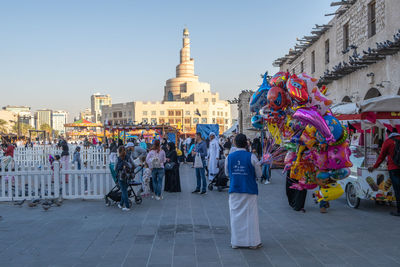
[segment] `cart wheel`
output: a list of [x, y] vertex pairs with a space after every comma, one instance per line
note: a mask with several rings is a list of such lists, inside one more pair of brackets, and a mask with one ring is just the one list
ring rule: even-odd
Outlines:
[[138, 196], [136, 196], [135, 199], [135, 203], [137, 204], [141, 204], [142, 202], [142, 197]]
[[360, 203], [360, 197], [359, 199], [356, 195], [356, 190], [353, 184], [351, 183], [349, 183], [346, 187], [346, 201], [349, 207], [354, 208], [358, 208]]
[[107, 196], [105, 196], [105, 204], [108, 208], [111, 204], [111, 201], [109, 200]]
[[208, 188], [211, 192], [213, 189], [213, 185], [211, 183], [208, 185]]

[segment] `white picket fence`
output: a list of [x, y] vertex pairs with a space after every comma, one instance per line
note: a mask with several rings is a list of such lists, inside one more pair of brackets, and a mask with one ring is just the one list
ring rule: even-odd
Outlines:
[[[49, 159], [49, 155], [55, 156], [56, 155], [61, 155], [62, 151], [59, 147], [47, 145], [48, 146], [26, 147], [17, 147], [14, 151], [14, 159], [15, 163], [19, 166], [29, 167], [48, 166], [50, 165]], [[80, 150], [82, 164], [86, 161], [90, 165], [103, 166], [108, 166], [109, 162], [109, 149], [105, 150], [101, 148], [95, 147], [91, 147], [87, 148], [81, 147], [81, 152]], [[69, 155], [71, 163], [73, 159], [73, 155], [75, 148], [70, 145]]]
[[49, 166], [42, 166], [41, 168], [29, 166], [20, 166], [16, 165], [15, 170], [2, 166], [0, 173], [0, 201], [11, 201], [27, 199], [27, 200], [40, 198], [44, 199], [49, 198], [56, 198], [61, 197], [67, 199], [99, 199], [104, 198], [104, 195], [108, 193], [115, 184], [112, 178], [110, 171], [108, 167], [91, 165], [81, 170], [77, 170], [73, 168], [66, 170], [62, 169], [59, 162], [54, 162], [53, 169]]

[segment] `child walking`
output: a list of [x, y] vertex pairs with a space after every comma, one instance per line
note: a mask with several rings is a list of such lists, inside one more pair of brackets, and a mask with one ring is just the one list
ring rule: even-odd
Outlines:
[[151, 170], [146, 162], [144, 165], [144, 169], [142, 179], [142, 191], [143, 189], [142, 196], [145, 197], [149, 197], [151, 193], [150, 186], [151, 177], [152, 175]]

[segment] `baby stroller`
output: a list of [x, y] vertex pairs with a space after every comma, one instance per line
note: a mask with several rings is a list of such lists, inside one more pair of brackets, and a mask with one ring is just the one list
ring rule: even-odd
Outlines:
[[215, 185], [220, 193], [224, 188], [229, 188], [228, 184], [227, 186], [229, 180], [227, 176], [225, 174], [225, 161], [224, 159], [220, 159], [217, 164], [219, 170], [217, 174], [209, 184], [208, 187], [209, 190], [212, 191], [214, 187]]
[[[115, 166], [112, 162], [109, 166], [113, 180], [115, 183], [115, 185], [105, 197], [105, 202], [106, 206], [110, 206], [111, 204], [111, 199], [114, 203], [114, 204], [121, 201], [121, 191], [118, 182], [117, 174], [115, 171]], [[129, 205], [132, 206], [132, 203], [131, 198], [134, 198], [135, 203], [137, 204], [141, 204], [142, 202], [142, 197], [136, 194], [134, 188], [134, 187], [143, 185], [142, 184], [142, 183], [134, 181], [133, 179], [137, 173], [138, 173], [144, 168], [142, 167], [135, 172], [131, 170], [128, 171], [128, 187], [127, 192], [128, 190]]]

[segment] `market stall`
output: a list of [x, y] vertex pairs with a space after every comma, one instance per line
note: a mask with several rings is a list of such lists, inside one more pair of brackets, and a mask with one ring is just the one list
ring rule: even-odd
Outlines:
[[351, 168], [351, 175], [346, 179], [339, 181], [345, 190], [347, 203], [350, 207], [357, 208], [360, 203], [360, 199], [371, 199], [381, 204], [386, 202], [390, 204], [395, 200], [388, 171], [385, 164], [382, 164], [380, 168], [369, 173], [368, 167], [373, 166], [377, 159], [383, 142], [385, 138], [385, 130], [396, 128], [400, 130], [400, 96], [382, 96], [360, 102], [356, 105], [352, 103], [348, 103], [335, 106], [332, 110], [340, 121], [347, 125], [350, 130], [351, 127], [351, 144], [350, 148], [352, 153], [351, 158], [353, 165]]
[[100, 123], [95, 123], [84, 119], [80, 119], [71, 123], [63, 124], [66, 129], [66, 137], [69, 138], [75, 139], [75, 140], [87, 137], [101, 137], [102, 133], [102, 131], [97, 131], [98, 128], [103, 128], [103, 125]]

